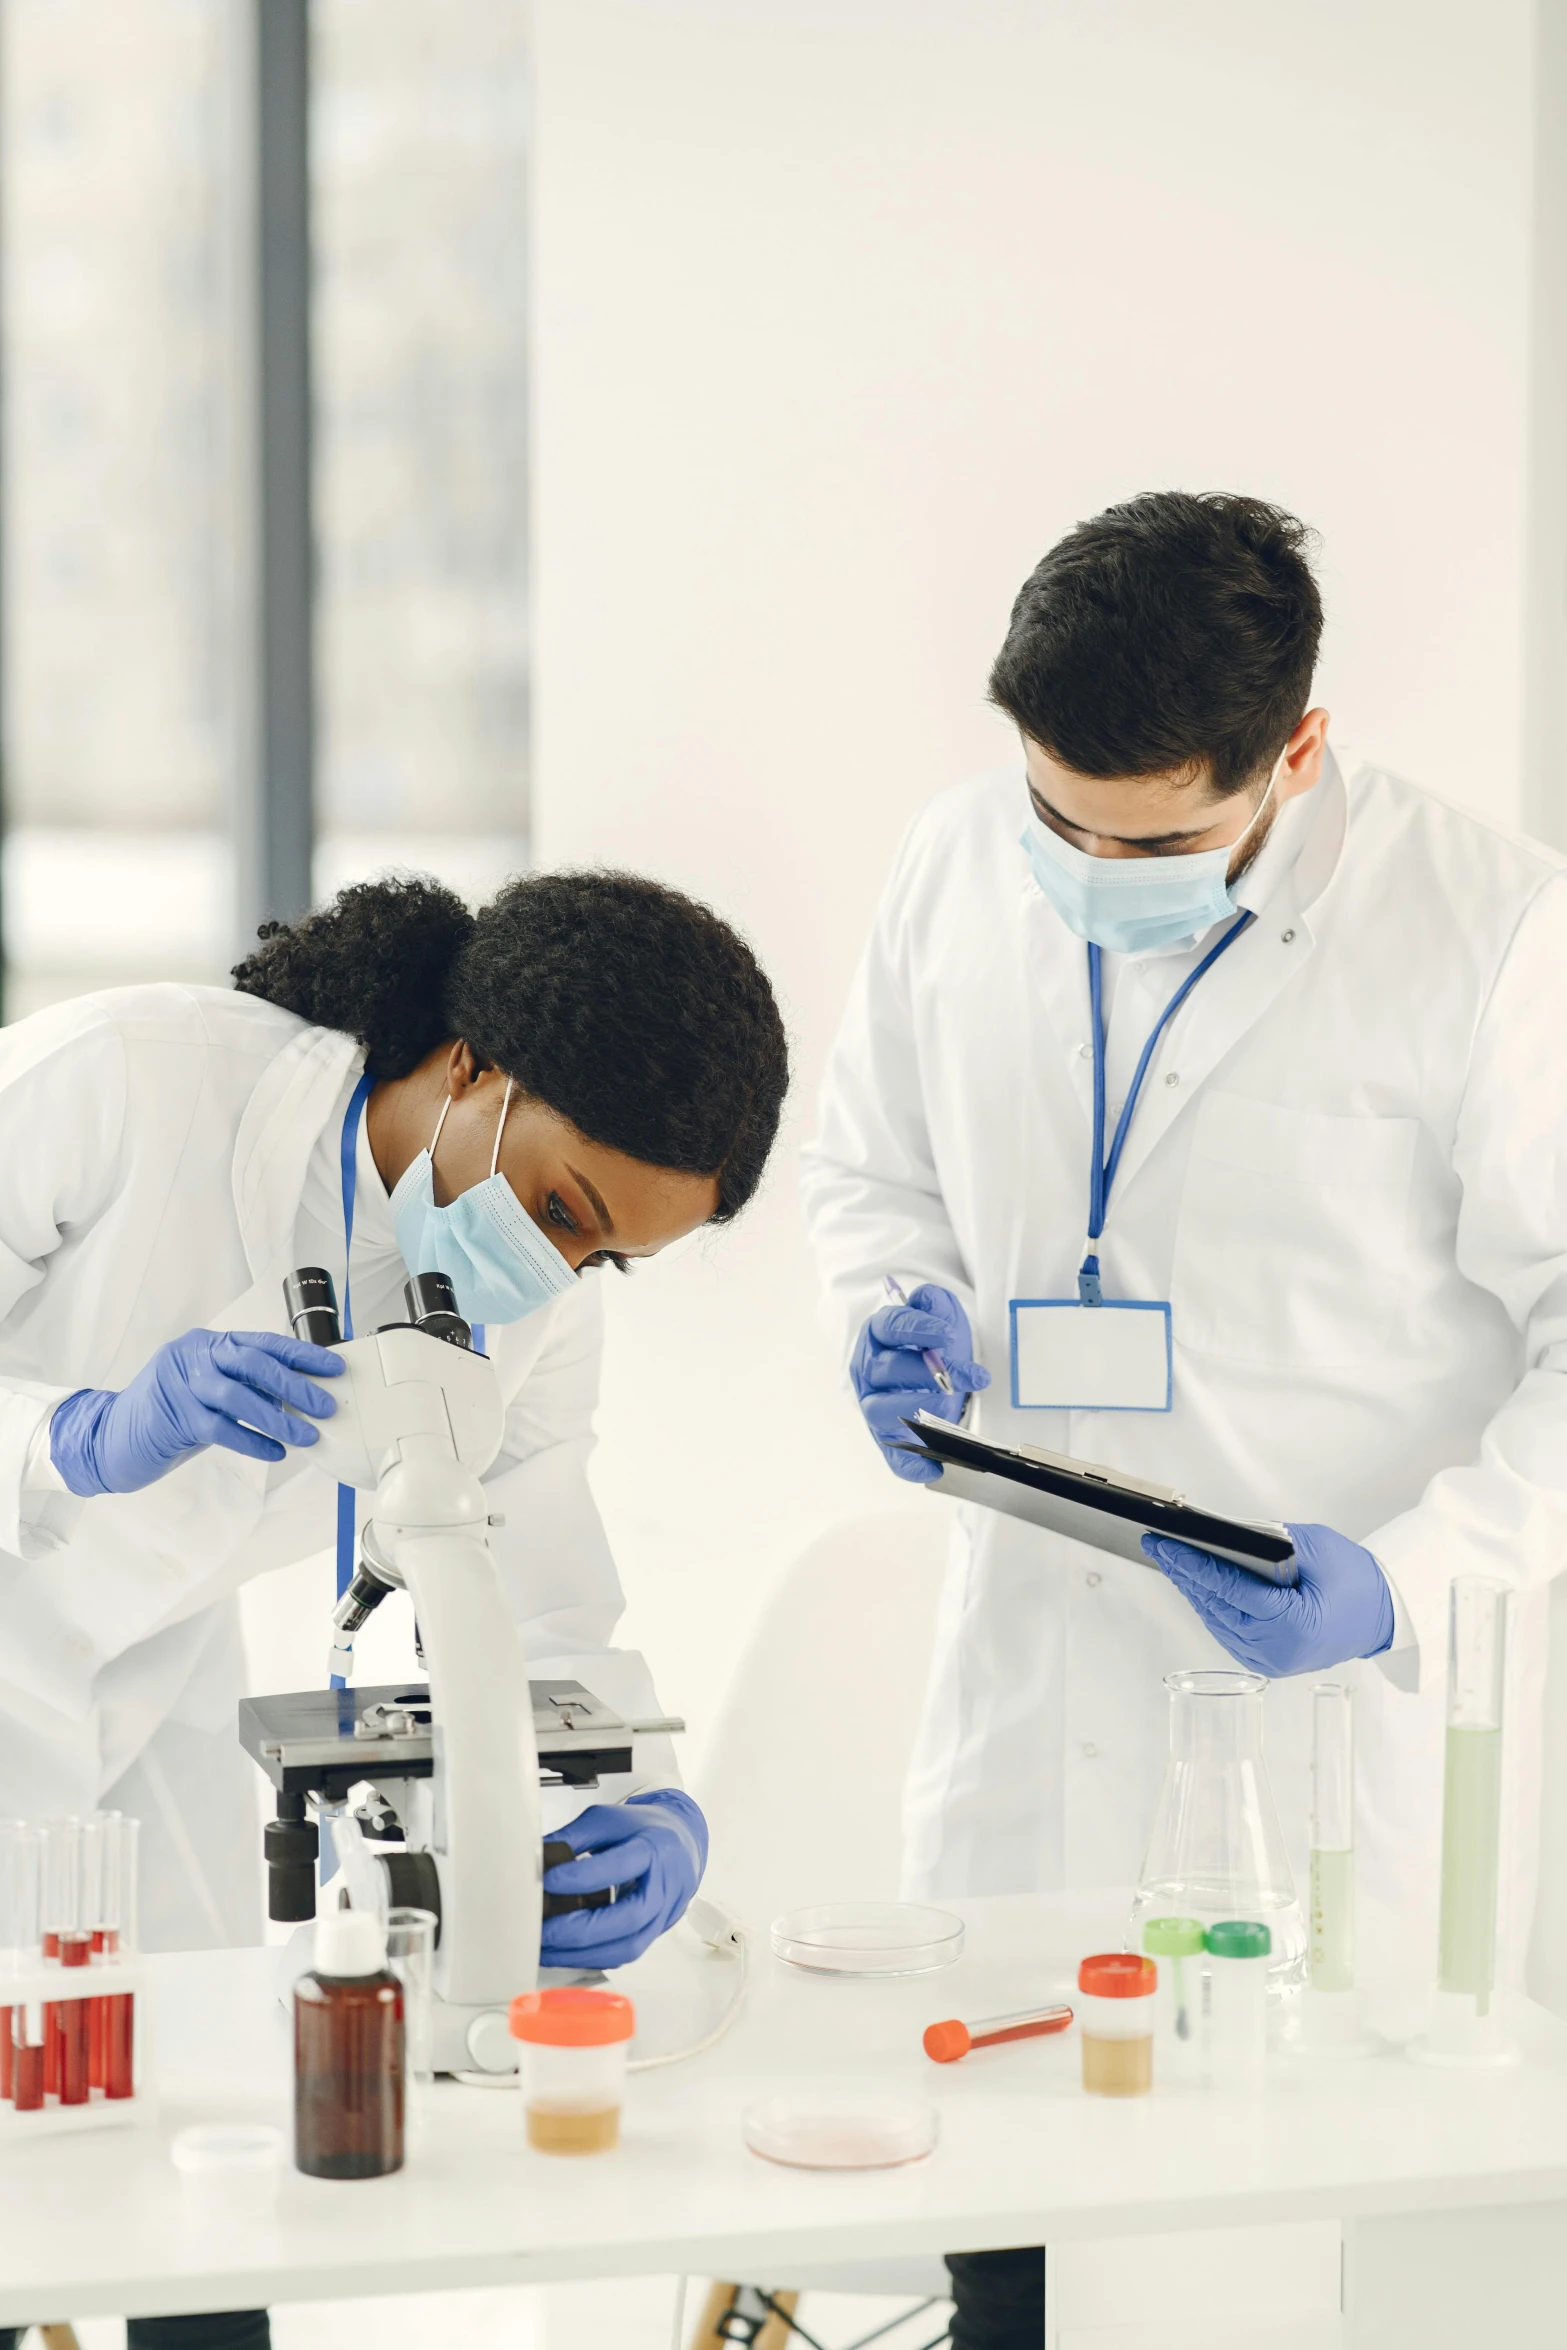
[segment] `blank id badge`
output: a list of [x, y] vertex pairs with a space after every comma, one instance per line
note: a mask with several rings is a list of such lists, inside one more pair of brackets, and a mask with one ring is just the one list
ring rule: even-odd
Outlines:
[[1016, 1408], [1170, 1412], [1173, 1401], [1172, 1309], [1165, 1301], [1108, 1300], [1090, 1307], [1073, 1298], [1010, 1300], [1012, 1406]]

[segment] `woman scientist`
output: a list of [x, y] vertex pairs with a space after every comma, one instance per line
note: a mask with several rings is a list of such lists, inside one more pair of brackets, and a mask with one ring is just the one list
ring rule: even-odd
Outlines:
[[[167, 983], [93, 994], [35, 1014], [0, 1038], [0, 1813], [37, 1816], [115, 1806], [142, 1819], [142, 1938], [150, 1948], [207, 1946], [259, 1937], [254, 1786], [234, 1728], [244, 1677], [235, 1593], [243, 1580], [330, 1542], [335, 1495], [309, 1459], [339, 1360], [284, 1333], [283, 1276], [300, 1263], [330, 1268], [361, 1332], [401, 1319], [408, 1271], [447, 1271], [464, 1315], [484, 1327], [508, 1409], [502, 1450], [485, 1479], [500, 1519], [495, 1552], [530, 1658], [606, 1651], [623, 1599], [586, 1479], [600, 1352], [600, 1301], [589, 1268], [627, 1264], [741, 1208], [759, 1184], [788, 1084], [785, 1038], [769, 983], [745, 944], [708, 909], [637, 876], [599, 872], [519, 879], [478, 915], [425, 879], [365, 883], [294, 927], [269, 925], [228, 991]], [[602, 1803], [561, 1834], [597, 1852], [551, 1874], [554, 1890], [637, 1883], [629, 1898], [551, 1921], [560, 1958], [612, 1966], [632, 1958], [681, 1914], [702, 1872], [706, 1829], [688, 1797], [628, 1780], [629, 1805]]]

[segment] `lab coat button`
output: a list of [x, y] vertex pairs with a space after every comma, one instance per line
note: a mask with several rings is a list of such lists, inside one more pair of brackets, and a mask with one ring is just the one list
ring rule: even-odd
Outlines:
[[1088, 1043], [1081, 1043], [1077, 1049], [1079, 1057], [1086, 1059], [1092, 1059], [1092, 1046]]
[[1177, 1072], [1171, 1071], [1165, 1076], [1165, 1082], [1168, 1087], [1174, 1087], [1178, 1086], [1180, 1079]]
[[1101, 1584], [1102, 1578], [1100, 1571], [1096, 1570], [1088, 1570], [1086, 1577], [1086, 1581], [1089, 1588], [1096, 1588]]
[[1099, 1749], [1093, 1741], [1083, 1741], [1081, 1750], [1083, 1755], [1086, 1759], [1097, 1759]]
[[1281, 935], [1281, 943], [1287, 944], [1292, 943], [1296, 935], [1293, 927], [1283, 931]]

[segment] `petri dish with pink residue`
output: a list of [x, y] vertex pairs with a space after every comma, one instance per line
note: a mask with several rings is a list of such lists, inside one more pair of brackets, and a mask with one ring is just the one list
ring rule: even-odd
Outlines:
[[741, 2119], [745, 2142], [752, 2151], [777, 2164], [813, 2169], [866, 2169], [894, 2167], [920, 2160], [933, 2151], [940, 2130], [937, 2109], [921, 2100], [873, 2094], [799, 2092], [777, 2095], [748, 2108]]

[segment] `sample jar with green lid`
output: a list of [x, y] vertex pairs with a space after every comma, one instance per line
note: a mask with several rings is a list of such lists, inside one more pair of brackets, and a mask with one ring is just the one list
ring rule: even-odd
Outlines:
[[1232, 1920], [1215, 1923], [1207, 1929], [1206, 1940], [1209, 1957], [1209, 2069], [1214, 2089], [1254, 2094], [1263, 2088], [1267, 2043], [1267, 1973], [1272, 1940], [1269, 1927], [1257, 1921]]
[[1196, 2082], [1202, 2077], [1205, 2039], [1204, 1988], [1206, 1939], [1203, 1924], [1194, 1918], [1165, 1916], [1146, 1919], [1143, 1929], [1143, 1950], [1156, 1963], [1158, 1979], [1154, 1999], [1154, 2035], [1159, 2077], [1163, 2083]]

